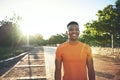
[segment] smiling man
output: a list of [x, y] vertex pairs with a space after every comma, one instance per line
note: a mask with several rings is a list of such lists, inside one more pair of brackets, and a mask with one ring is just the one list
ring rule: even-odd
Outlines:
[[[55, 65], [55, 80], [90, 80], [95, 80], [95, 74], [94, 70], [93, 61], [91, 50], [91, 48], [87, 45], [79, 41], [78, 40], [79, 35], [80, 33], [79, 28], [79, 24], [77, 22], [73, 21], [71, 22], [67, 25], [67, 29], [68, 29], [67, 33], [69, 37], [69, 40], [65, 42], [58, 46], [57, 51], [56, 49]], [[62, 65], [63, 63], [63, 67], [64, 73], [62, 78], [61, 68], [62, 70]], [[88, 79], [87, 78], [87, 72], [88, 74]]]

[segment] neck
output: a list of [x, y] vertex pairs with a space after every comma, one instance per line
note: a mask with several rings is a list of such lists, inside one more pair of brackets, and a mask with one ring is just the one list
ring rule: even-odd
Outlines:
[[73, 44], [73, 45], [78, 43], [80, 41], [76, 40], [68, 40], [69, 44]]

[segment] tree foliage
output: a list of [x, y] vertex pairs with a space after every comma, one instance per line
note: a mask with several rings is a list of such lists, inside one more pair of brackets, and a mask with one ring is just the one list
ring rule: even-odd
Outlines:
[[36, 35], [29, 35], [29, 44], [32, 45], [46, 45], [46, 41], [44, 40], [42, 35], [38, 34], [34, 34]]
[[0, 21], [0, 46], [11, 46], [13, 47], [20, 44], [18, 43], [20, 42], [22, 33], [21, 33], [18, 23], [16, 22], [20, 20], [20, 18], [18, 16], [14, 15], [14, 16], [10, 18], [6, 17], [4, 20]]
[[102, 10], [99, 10], [97, 14], [98, 18], [97, 20], [92, 21], [85, 24], [86, 29], [81, 37], [81, 39], [82, 41], [94, 46], [110, 46], [111, 44], [111, 35], [113, 35], [114, 42], [114, 46], [120, 46], [120, 1], [118, 1], [120, 0], [116, 1], [116, 5], [109, 5]]
[[68, 39], [66, 34], [62, 34], [64, 33], [60, 34], [52, 35], [48, 40], [48, 44], [60, 44], [64, 42]]

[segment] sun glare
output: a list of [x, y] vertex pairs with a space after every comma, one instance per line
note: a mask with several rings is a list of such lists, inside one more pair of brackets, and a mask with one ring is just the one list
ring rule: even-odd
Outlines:
[[32, 26], [28, 23], [24, 21], [20, 24], [20, 28], [24, 36], [25, 35], [34, 35], [35, 34], [35, 30], [33, 26]]
[[[38, 34], [42, 35], [44, 39], [48, 39], [49, 38], [51, 34], [54, 34], [49, 30], [51, 29], [48, 29], [45, 27], [50, 25], [45, 23], [47, 22], [41, 22], [43, 23], [38, 22], [41, 20], [37, 20], [40, 18], [34, 18], [36, 17], [32, 18], [34, 17], [26, 18], [22, 17], [25, 19], [21, 21], [20, 24], [20, 28], [22, 32], [22, 34], [26, 36], [29, 35], [33, 35]], [[43, 17], [42, 20], [44, 19]], [[30, 18], [31, 18], [31, 19], [30, 20]]]

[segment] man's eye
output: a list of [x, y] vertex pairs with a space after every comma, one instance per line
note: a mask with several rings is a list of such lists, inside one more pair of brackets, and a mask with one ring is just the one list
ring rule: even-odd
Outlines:
[[73, 30], [68, 30], [71, 31], [75, 31]]
[[78, 30], [68, 30], [71, 31], [80, 31]]

